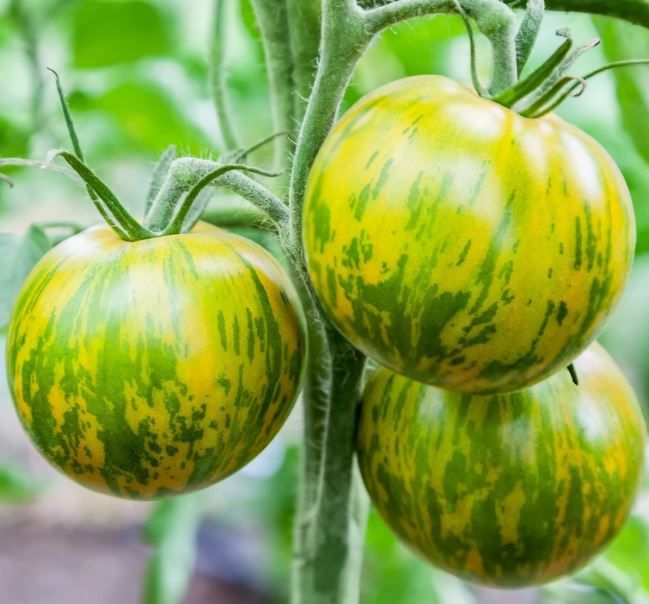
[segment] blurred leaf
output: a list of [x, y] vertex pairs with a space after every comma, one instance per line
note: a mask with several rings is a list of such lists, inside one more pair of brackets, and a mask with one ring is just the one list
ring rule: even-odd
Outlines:
[[143, 530], [144, 537], [154, 548], [145, 572], [143, 602], [147, 604], [181, 604], [194, 571], [196, 556], [196, 533], [201, 517], [201, 509], [196, 495], [189, 495], [161, 501], [157, 504]]
[[[466, 34], [462, 19], [456, 16], [444, 15], [433, 17], [426, 17], [399, 24], [385, 31], [381, 35], [365, 54], [357, 66], [354, 78], [345, 96], [344, 109], [350, 106], [360, 98], [375, 88], [394, 79], [414, 75], [449, 72], [449, 55], [454, 41], [460, 36]], [[469, 72], [469, 61], [467, 57], [466, 63], [467, 75]]]
[[0, 502], [7, 503], [23, 503], [31, 501], [43, 490], [43, 485], [33, 479], [23, 467], [4, 465], [0, 467]]
[[200, 155], [209, 144], [205, 135], [188, 118], [165, 90], [152, 81], [132, 81], [121, 83], [100, 96], [92, 98], [78, 93], [71, 96], [70, 103], [73, 108], [79, 110], [94, 110], [102, 112], [114, 118], [115, 125], [124, 135], [127, 140], [120, 143], [132, 145], [139, 150], [158, 152], [173, 143], [185, 152], [189, 150]]
[[21, 157], [27, 155], [28, 147], [29, 135], [24, 129], [0, 115], [0, 157]]
[[[446, 16], [441, 17], [425, 18], [408, 22], [395, 27], [384, 34], [383, 42], [386, 46], [402, 65], [406, 75], [415, 75], [426, 74], [443, 70], [447, 62], [447, 54], [449, 50], [449, 43], [458, 36], [465, 35], [465, 27], [460, 17]], [[467, 57], [467, 69], [470, 62]]]
[[[623, 124], [640, 153], [649, 162], [649, 66], [619, 68], [613, 71]], [[620, 20], [594, 16], [594, 21], [602, 39], [604, 55], [610, 61], [649, 57], [649, 33], [646, 29], [631, 25]]]
[[613, 157], [623, 173], [633, 199], [635, 211], [637, 231], [637, 238], [636, 257], [649, 252], [649, 171], [647, 163], [640, 155], [630, 140], [626, 132], [618, 129], [612, 129], [605, 123], [597, 123], [589, 122], [581, 125], [587, 128], [588, 133], [595, 137]]
[[24, 235], [0, 234], [0, 256], [3, 260], [4, 269], [0, 274], [0, 328], [5, 327], [9, 321], [12, 308], [16, 297], [23, 283], [32, 269], [41, 257], [50, 249], [51, 245], [44, 231], [36, 225], [31, 225]]
[[634, 515], [629, 520], [619, 535], [607, 549], [605, 555], [607, 560], [644, 588], [649, 595], [649, 525], [647, 521]]
[[120, 1], [91, 0], [80, 2], [74, 18], [72, 43], [73, 61], [75, 66], [81, 68], [96, 68], [124, 62], [131, 62], [149, 56], [157, 56], [170, 53], [173, 49], [171, 32], [166, 18], [156, 6], [142, 0]]
[[417, 557], [403, 546], [377, 513], [373, 510], [370, 514], [366, 538], [367, 547], [362, 582], [365, 592], [362, 597], [363, 604], [420, 604], [424, 602], [428, 604], [475, 604], [476, 598], [465, 584], [458, 579], [433, 567]]

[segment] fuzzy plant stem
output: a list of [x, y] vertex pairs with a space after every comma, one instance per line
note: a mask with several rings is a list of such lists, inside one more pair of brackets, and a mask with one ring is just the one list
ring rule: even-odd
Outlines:
[[[517, 32], [515, 16], [512, 10], [499, 0], [460, 0], [461, 7], [476, 23], [481, 32], [489, 39], [492, 49], [492, 82], [490, 88], [492, 94], [497, 94], [516, 83], [518, 71], [516, 42]], [[377, 33], [383, 29], [398, 22], [415, 17], [439, 13], [457, 13], [457, 4], [455, 0], [395, 0], [365, 11], [365, 20], [370, 31]]]
[[214, 0], [212, 29], [209, 66], [209, 80], [214, 107], [224, 149], [230, 152], [238, 147], [237, 138], [232, 121], [228, 101], [226, 77], [226, 62], [225, 62], [227, 43], [226, 0]]
[[[620, 18], [629, 22], [649, 28], [649, 0], [545, 0], [546, 10], [589, 13]], [[524, 8], [533, 0], [504, 0], [506, 4], [516, 8]], [[367, 2], [372, 0], [361, 0]]]
[[[455, 12], [457, 6], [454, 1], [426, 1], [398, 0], [393, 6], [374, 11], [361, 10], [353, 0], [325, 0], [322, 4], [322, 22], [320, 56], [314, 83], [297, 141], [289, 191], [290, 225], [288, 232], [281, 234], [283, 246], [292, 262], [307, 317], [310, 350], [304, 394], [305, 433], [298, 510], [296, 522], [291, 600], [293, 604], [353, 604], [358, 601], [366, 504], [354, 474], [354, 435], [364, 358], [340, 336], [324, 315], [307, 276], [302, 238], [303, 204], [309, 172], [319, 149], [336, 121], [339, 108], [355, 66], [374, 36], [387, 27], [415, 16], [440, 12]], [[495, 87], [507, 85], [516, 77], [515, 28], [512, 11], [496, 0], [463, 0], [461, 4], [490, 36], [499, 65], [504, 65], [495, 81]], [[484, 17], [487, 10], [493, 19]]]
[[[145, 222], [145, 227], [155, 232], [162, 232], [169, 224], [181, 198], [210, 173], [218, 169], [223, 165], [213, 161], [187, 157], [177, 159], [172, 162], [166, 180], [155, 199]], [[288, 219], [288, 210], [281, 199], [276, 196], [262, 185], [248, 176], [239, 171], [232, 171], [224, 174], [214, 180], [214, 186], [222, 186], [246, 199], [263, 212], [271, 221], [277, 230], [282, 230]]]
[[293, 62], [293, 72], [295, 112], [295, 130], [297, 130], [303, 118], [308, 98], [310, 94], [315, 76], [319, 53], [321, 10], [320, 2], [305, 2], [305, 0], [286, 0]]
[[294, 93], [294, 70], [291, 40], [292, 32], [288, 25], [288, 19], [287, 0], [250, 0], [262, 35], [265, 54], [274, 126], [274, 130], [288, 132], [289, 136], [275, 139], [275, 155], [276, 165], [283, 167], [287, 165], [290, 159], [289, 152], [289, 144], [296, 129], [295, 112], [297, 98]]

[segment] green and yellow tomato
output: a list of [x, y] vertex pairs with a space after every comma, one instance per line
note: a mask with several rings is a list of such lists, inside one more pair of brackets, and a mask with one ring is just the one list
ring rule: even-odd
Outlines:
[[395, 533], [431, 562], [465, 579], [494, 586], [517, 587], [546, 582], [581, 567], [617, 533], [627, 517], [640, 481], [645, 443], [645, 423], [635, 395], [616, 365], [601, 347], [594, 343], [575, 362], [581, 385], [575, 386], [566, 370], [528, 389], [506, 394], [474, 395], [455, 393], [418, 383], [382, 367], [370, 380], [364, 393], [357, 443], [359, 466], [373, 503]]
[[310, 276], [329, 316], [353, 345], [382, 364], [409, 377], [444, 388], [469, 393], [507, 392], [530, 385], [566, 365], [591, 343], [622, 292], [632, 261], [635, 241], [634, 220], [628, 189], [614, 161], [592, 138], [554, 116], [531, 120], [480, 96], [452, 81], [435, 75], [403, 79], [384, 86], [355, 105], [334, 128], [317, 157], [307, 186], [303, 233]]
[[193, 233], [129, 242], [122, 241], [107, 227], [92, 228], [55, 247], [37, 264], [20, 293], [9, 328], [7, 358], [9, 384], [22, 424], [37, 447], [54, 466], [86, 487], [129, 498], [153, 498], [202, 488], [238, 470], [258, 454], [273, 438], [289, 414], [299, 388], [305, 346], [300, 315], [293, 286], [274, 259], [256, 244], [216, 228], [200, 225]]

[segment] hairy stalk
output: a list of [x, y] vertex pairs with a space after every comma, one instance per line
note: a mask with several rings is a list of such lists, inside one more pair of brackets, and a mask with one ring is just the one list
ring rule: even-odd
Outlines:
[[266, 171], [241, 164], [228, 164], [219, 166], [204, 176], [192, 187], [183, 200], [176, 208], [173, 216], [168, 225], [164, 229], [161, 234], [166, 235], [178, 234], [182, 232], [190, 232], [198, 220], [201, 215], [194, 212], [193, 216], [190, 214], [200, 195], [207, 186], [211, 184], [220, 177], [232, 171], [237, 171], [248, 172], [268, 176], [277, 176], [277, 174], [270, 173]]
[[[409, 9], [398, 13], [361, 11], [353, 0], [325, 0], [322, 4], [322, 27], [319, 65], [297, 142], [289, 191], [290, 227], [288, 234], [282, 234], [282, 241], [300, 283], [309, 323], [311, 356], [305, 391], [305, 432], [302, 478], [295, 538], [292, 595], [293, 604], [336, 604], [357, 602], [361, 562], [360, 539], [364, 529], [357, 522], [364, 521], [361, 496], [357, 507], [353, 506], [353, 437], [364, 358], [342, 338], [325, 317], [308, 280], [302, 243], [302, 209], [309, 172], [317, 153], [336, 120], [339, 107], [356, 64], [374, 35], [389, 25], [425, 12], [453, 12], [457, 9], [454, 0], [420, 2], [418, 9], [411, 0], [400, 0], [399, 7]], [[500, 64], [506, 54], [511, 77], [515, 76], [515, 32], [512, 12], [495, 0], [472, 0], [487, 5], [501, 16], [491, 28], [483, 18], [482, 29], [489, 31], [495, 47], [504, 49], [499, 56]], [[317, 368], [318, 355], [329, 350], [328, 361]]]
[[[215, 170], [220, 169], [224, 165], [213, 161], [187, 157], [174, 160], [171, 165], [165, 182], [158, 194], [145, 221], [145, 227], [155, 232], [162, 232], [171, 221], [178, 203], [182, 196], [189, 192], [200, 180]], [[278, 230], [282, 229], [288, 220], [288, 210], [282, 200], [262, 185], [239, 171], [231, 171], [220, 176], [214, 180], [214, 186], [222, 186], [246, 199], [268, 216]]]
[[[262, 36], [265, 54], [274, 124], [274, 130], [283, 131], [293, 135], [296, 129], [292, 47], [286, 0], [251, 0]], [[277, 165], [287, 166], [290, 158], [288, 142], [293, 139], [291, 135], [291, 139], [279, 138], [275, 140], [275, 157]]]
[[544, 0], [529, 0], [526, 12], [516, 37], [517, 61], [517, 66], [518, 74], [520, 75], [528, 61], [539, 33], [545, 10], [545, 4]]
[[171, 165], [176, 158], [177, 154], [177, 149], [175, 145], [170, 145], [163, 153], [154, 167], [152, 174], [145, 201], [145, 207], [144, 216], [147, 216], [155, 199], [159, 193], [164, 183]]
[[226, 15], [226, 0], [214, 0], [213, 13], [213, 24], [211, 38], [209, 65], [209, 77], [211, 93], [222, 140], [225, 150], [233, 150], [238, 146], [236, 134], [232, 122], [228, 104], [226, 79], [225, 50], [227, 46], [227, 29], [225, 21]]
[[337, 334], [332, 334], [329, 339], [332, 358], [332, 377], [325, 446], [325, 455], [323, 459], [318, 507], [314, 523], [315, 552], [303, 562], [302, 576], [309, 579], [303, 601], [312, 604], [353, 601], [358, 599], [358, 593], [346, 593], [349, 586], [357, 583], [360, 567], [354, 568], [350, 562], [355, 549], [362, 546], [362, 539], [354, 544], [351, 540], [352, 532], [359, 532], [351, 522], [354, 482], [353, 463], [358, 402], [365, 359], [362, 354], [355, 350]]
[[291, 210], [291, 225], [286, 244], [298, 267], [304, 267], [304, 253], [301, 243], [302, 221], [302, 206], [309, 172], [317, 153], [336, 120], [337, 113], [355, 66], [371, 39], [373, 34], [367, 32], [362, 14], [354, 8], [353, 3], [348, 0], [324, 0], [323, 5], [323, 14], [321, 52], [320, 62], [313, 89], [297, 141], [289, 192], [289, 203]]
[[[580, 12], [615, 17], [649, 28], [649, 0], [546, 0], [546, 9], [557, 11]], [[533, 0], [504, 0], [505, 4], [513, 6], [526, 6]], [[361, 0], [361, 2], [367, 2], [372, 0]]]
[[[307, 392], [307, 409], [305, 453], [299, 514], [297, 519], [292, 586], [292, 604], [340, 604], [357, 602], [362, 561], [362, 549], [367, 503], [354, 474], [354, 447], [357, 413], [365, 357], [349, 345], [328, 323], [314, 322], [324, 331], [316, 335], [320, 344], [325, 343], [329, 363], [324, 371], [317, 367], [318, 381], [310, 380], [311, 387]], [[308, 452], [315, 447], [317, 452], [315, 457]], [[312, 364], [319, 361], [316, 357], [311, 357]], [[326, 340], [319, 339], [326, 334]]]
[[291, 46], [293, 61], [293, 68], [294, 94], [296, 130], [298, 129], [304, 114], [308, 97], [311, 91], [316, 72], [320, 41], [321, 9], [320, 2], [305, 2], [305, 0], [286, 0], [287, 10], [291, 35]]
[[363, 527], [356, 523], [364, 518], [362, 510], [352, 504], [354, 500], [353, 462], [356, 413], [364, 357], [343, 340], [324, 315], [306, 273], [304, 250], [301, 242], [302, 208], [309, 170], [322, 143], [335, 122], [340, 104], [356, 63], [374, 34], [366, 29], [362, 14], [351, 0], [325, 0], [323, 4], [321, 54], [314, 85], [297, 142], [289, 193], [291, 216], [290, 231], [282, 236], [282, 242], [291, 260], [307, 316], [310, 350], [304, 394], [305, 414], [305, 435], [294, 548], [294, 559], [291, 596], [293, 604], [340, 604], [357, 602], [360, 571]]
[[477, 63], [477, 50], [475, 38], [472, 25], [468, 16], [461, 5], [460, 0], [453, 0], [457, 10], [460, 15], [465, 25], [470, 46], [470, 68], [473, 87], [480, 97], [485, 97], [487, 94], [481, 83], [478, 72]]
[[[498, 0], [460, 0], [461, 6], [468, 15], [475, 20], [479, 29], [490, 41], [493, 55], [492, 60], [493, 68], [491, 88], [492, 94], [497, 94], [513, 85], [517, 78], [516, 37], [517, 33], [514, 14], [510, 8]], [[457, 3], [453, 0], [395, 0], [365, 11], [364, 16], [369, 30], [376, 33], [398, 22], [415, 17], [438, 13], [450, 13], [457, 12]]]

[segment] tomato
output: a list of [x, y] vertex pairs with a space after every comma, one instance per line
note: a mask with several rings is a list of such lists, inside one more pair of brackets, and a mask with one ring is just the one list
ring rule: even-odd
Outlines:
[[382, 364], [408, 377], [452, 390], [469, 393], [505, 392], [528, 386], [564, 367], [593, 340], [622, 292], [632, 262], [635, 240], [634, 219], [628, 190], [614, 161], [592, 138], [556, 117], [527, 119], [443, 77], [425, 76], [402, 79], [384, 86], [355, 105], [334, 128], [315, 161], [306, 192], [303, 235], [310, 276], [328, 315], [353, 345]]
[[219, 229], [202, 225], [191, 234], [170, 236], [125, 243], [107, 227], [92, 228], [58, 245], [39, 262], [26, 282], [16, 304], [9, 331], [7, 362], [9, 383], [21, 421], [38, 449], [56, 467], [86, 487], [125, 497], [143, 499], [182, 493], [209, 485], [243, 467], [271, 441], [288, 416], [298, 391], [306, 346], [294, 287], [273, 258], [257, 244]]
[[644, 420], [634, 393], [616, 365], [600, 346], [593, 344], [575, 362], [581, 385], [575, 386], [566, 370], [528, 389], [506, 394], [470, 395], [450, 392], [413, 381], [382, 367], [371, 379], [364, 392], [357, 444], [360, 469], [371, 500], [387, 523], [404, 541], [431, 562], [463, 578], [493, 586], [520, 587], [550, 581], [587, 563], [619, 530], [627, 517], [640, 481], [646, 436]]

